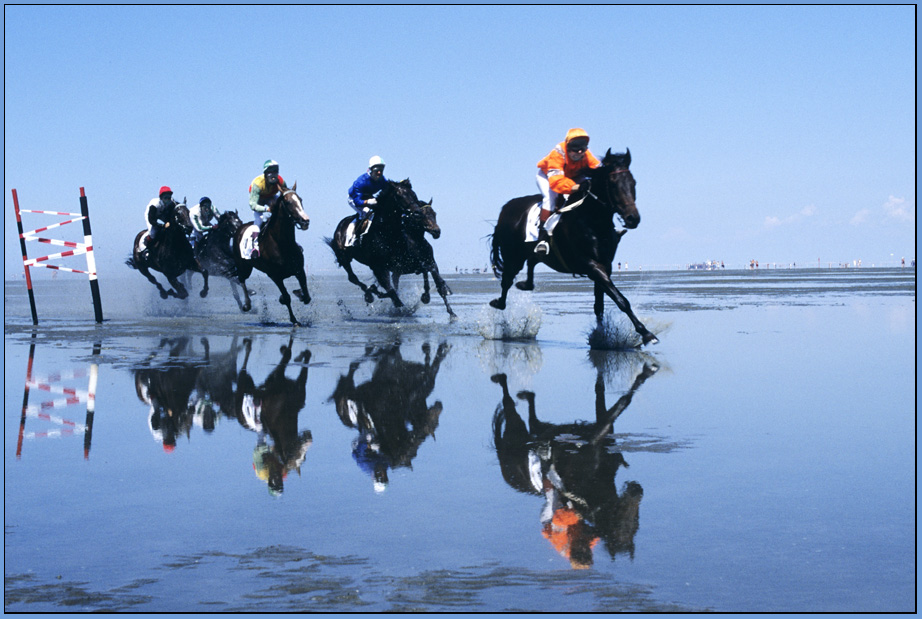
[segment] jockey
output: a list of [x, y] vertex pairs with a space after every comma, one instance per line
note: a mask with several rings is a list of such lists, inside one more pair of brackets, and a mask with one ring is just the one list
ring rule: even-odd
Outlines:
[[190, 210], [190, 217], [192, 222], [193, 228], [191, 239], [193, 247], [204, 238], [205, 233], [217, 227], [217, 218], [221, 215], [213, 206], [210, 198], [206, 197], [202, 197]]
[[250, 193], [249, 204], [254, 213], [254, 222], [261, 231], [263, 223], [269, 219], [269, 206], [286, 186], [284, 180], [279, 174], [279, 163], [271, 159], [264, 162], [263, 173], [252, 180], [249, 189]]
[[587, 169], [599, 167], [602, 163], [588, 150], [589, 136], [583, 129], [573, 128], [568, 131], [565, 140], [554, 147], [552, 151], [536, 165], [539, 169], [536, 180], [543, 197], [540, 214], [541, 227], [539, 242], [535, 249], [536, 254], [546, 254], [549, 250], [550, 231], [543, 225], [557, 208], [558, 195], [568, 195], [578, 190], [580, 186], [579, 181]]
[[376, 204], [375, 195], [387, 186], [389, 181], [382, 175], [386, 164], [380, 156], [374, 156], [370, 158], [367, 172], [358, 177], [349, 190], [348, 195], [348, 201], [350, 205], [357, 213], [357, 220], [361, 225], [358, 235], [365, 234], [373, 217], [373, 208]]
[[159, 193], [159, 197], [151, 200], [145, 208], [145, 222], [147, 226], [149, 240], [146, 244], [145, 248], [141, 254], [141, 258], [147, 260], [150, 247], [155, 243], [160, 230], [166, 228], [169, 224], [168, 220], [177, 204], [172, 198], [173, 193], [170, 187], [166, 186], [161, 186]]

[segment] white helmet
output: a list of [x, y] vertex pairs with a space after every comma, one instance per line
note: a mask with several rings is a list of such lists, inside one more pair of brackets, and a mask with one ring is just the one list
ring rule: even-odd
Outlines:
[[370, 158], [368, 167], [371, 168], [377, 166], [384, 166], [386, 165], [384, 161], [380, 156], [374, 156]]

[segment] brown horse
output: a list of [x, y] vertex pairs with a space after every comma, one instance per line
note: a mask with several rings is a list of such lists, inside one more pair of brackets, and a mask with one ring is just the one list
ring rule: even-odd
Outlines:
[[611, 280], [612, 264], [622, 233], [614, 228], [613, 216], [617, 215], [628, 229], [635, 229], [641, 220], [636, 205], [635, 181], [629, 169], [631, 158], [629, 148], [625, 154], [612, 154], [609, 149], [598, 168], [588, 170], [586, 179], [577, 193], [570, 196], [553, 233], [550, 252], [542, 259], [533, 253], [536, 242], [525, 242], [525, 229], [529, 210], [542, 199], [539, 194], [512, 199], [503, 206], [492, 236], [491, 260], [495, 274], [501, 277], [501, 296], [489, 302], [496, 309], [505, 310], [507, 294], [516, 276], [527, 262], [527, 279], [515, 285], [522, 290], [532, 290], [534, 286], [533, 275], [535, 264], [540, 260], [558, 272], [587, 276], [594, 282], [594, 312], [598, 320], [602, 321], [605, 295], [609, 296], [629, 318], [644, 344], [659, 342], [657, 338], [635, 316], [628, 301]]
[[[164, 226], [159, 232], [157, 241], [149, 244], [148, 256], [143, 259], [139, 246], [142, 238], [149, 233], [144, 229], [136, 235], [131, 256], [126, 262], [128, 266], [141, 272], [159, 291], [161, 298], [165, 299], [171, 296], [181, 299], [188, 298], [188, 291], [177, 278], [188, 270], [201, 273], [204, 279], [204, 285], [200, 295], [203, 299], [208, 294], [208, 272], [196, 258], [187, 236], [192, 227], [191, 221], [187, 207], [181, 203], [172, 209]], [[173, 288], [167, 291], [152, 274], [151, 270], [162, 272]]]
[[296, 192], [297, 182], [290, 189], [284, 188], [270, 208], [271, 217], [263, 226], [258, 238], [259, 248], [259, 256], [254, 258], [244, 258], [240, 251], [240, 245], [244, 235], [248, 233], [249, 225], [242, 226], [236, 233], [233, 250], [238, 280], [243, 288], [245, 299], [242, 309], [245, 313], [251, 309], [250, 295], [245, 283], [255, 268], [267, 274], [281, 292], [279, 302], [287, 307], [291, 323], [299, 325], [291, 307], [291, 298], [284, 285], [284, 280], [289, 277], [296, 277], [300, 287], [292, 292], [307, 305], [311, 299], [307, 286], [304, 264], [303, 251], [295, 239], [295, 227], [305, 231], [309, 226], [309, 217], [304, 211], [302, 201]]
[[[430, 303], [429, 273], [452, 319], [457, 318], [446, 297], [452, 293], [441, 276], [431, 246], [424, 235], [427, 231], [436, 240], [441, 233], [432, 204], [420, 201], [413, 190], [410, 181], [406, 179], [400, 182], [392, 181], [378, 194], [373, 223], [368, 232], [352, 246], [346, 246], [347, 229], [354, 217], [350, 216], [342, 219], [337, 226], [332, 239], [324, 239], [335, 254], [338, 264], [346, 271], [349, 281], [361, 288], [367, 303], [372, 303], [374, 296], [391, 299], [395, 307], [403, 307], [397, 291], [400, 276], [406, 274], [422, 274], [424, 279], [424, 291], [421, 297], [422, 303]], [[354, 260], [368, 266], [378, 282], [367, 287], [355, 274], [350, 264]], [[379, 284], [385, 292], [378, 291]]]
[[233, 295], [239, 307], [243, 309], [243, 303], [238, 293], [238, 285], [237, 270], [233, 252], [233, 245], [236, 234], [243, 224], [236, 211], [226, 211], [219, 216], [215, 228], [205, 234], [204, 238], [197, 243], [194, 248], [194, 254], [201, 265], [207, 269], [212, 276], [217, 275], [225, 278], [229, 281]]

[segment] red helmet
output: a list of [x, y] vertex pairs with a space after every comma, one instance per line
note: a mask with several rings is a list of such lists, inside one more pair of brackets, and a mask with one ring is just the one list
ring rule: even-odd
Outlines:
[[158, 195], [163, 195], [164, 193], [168, 193], [172, 194], [173, 193], [170, 187], [168, 186], [161, 186], [160, 190]]

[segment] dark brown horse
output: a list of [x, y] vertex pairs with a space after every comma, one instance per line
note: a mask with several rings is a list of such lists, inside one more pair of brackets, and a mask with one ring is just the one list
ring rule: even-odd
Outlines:
[[270, 205], [271, 217], [263, 226], [258, 238], [259, 248], [259, 256], [254, 258], [244, 258], [239, 250], [242, 239], [249, 231], [249, 225], [241, 226], [236, 235], [233, 249], [237, 272], [237, 278], [243, 288], [245, 299], [242, 309], [245, 313], [251, 309], [250, 295], [245, 283], [255, 268], [267, 274], [281, 292], [279, 302], [287, 307], [291, 323], [296, 325], [300, 324], [296, 319], [291, 307], [291, 298], [284, 285], [284, 280], [289, 277], [296, 277], [300, 287], [292, 292], [307, 305], [311, 299], [307, 286], [304, 264], [303, 251], [295, 239], [295, 227], [305, 231], [309, 226], [309, 218], [303, 208], [302, 202], [296, 191], [296, 182], [291, 189], [284, 188], [274, 203]]
[[[353, 456], [360, 467], [373, 476], [376, 484], [387, 484], [389, 468], [410, 467], [422, 443], [430, 436], [434, 436], [443, 407], [439, 400], [430, 406], [427, 401], [433, 390], [440, 366], [450, 349], [448, 343], [441, 343], [433, 360], [428, 342], [422, 348], [426, 359], [423, 364], [403, 359], [399, 343], [377, 350], [369, 348], [364, 357], [350, 364], [348, 373], [340, 377], [334, 392], [330, 397], [343, 424], [358, 431], [359, 435], [353, 443]], [[357, 386], [353, 377], [364, 359], [374, 359], [375, 365], [370, 380]]]
[[284, 490], [283, 484], [288, 472], [294, 470], [300, 475], [300, 467], [312, 442], [311, 430], [299, 430], [298, 417], [306, 402], [306, 385], [311, 352], [307, 348], [292, 360], [301, 366], [296, 379], [287, 378], [285, 372], [292, 359], [293, 336], [289, 336], [288, 346], [281, 346], [282, 359], [258, 388], [246, 368], [251, 350], [251, 340], [244, 340], [245, 352], [244, 360], [238, 375], [235, 396], [235, 408], [238, 421], [244, 427], [257, 433], [257, 445], [254, 451], [254, 467], [259, 478], [267, 482], [271, 494], [278, 495]]
[[[354, 216], [343, 218], [337, 226], [332, 239], [324, 239], [336, 255], [337, 262], [346, 271], [349, 281], [361, 288], [367, 303], [372, 303], [374, 296], [391, 299], [395, 307], [403, 307], [397, 291], [400, 276], [406, 274], [422, 274], [424, 279], [424, 291], [421, 297], [423, 303], [430, 302], [429, 273], [432, 278], [450, 316], [456, 318], [447, 298], [451, 292], [441, 276], [431, 246], [424, 236], [427, 231], [436, 240], [441, 233], [432, 204], [420, 201], [413, 190], [410, 181], [406, 179], [400, 182], [392, 181], [379, 194], [372, 224], [368, 232], [351, 246], [346, 246], [347, 230]], [[378, 282], [367, 287], [355, 274], [350, 264], [354, 260], [368, 266]], [[382, 293], [378, 288], [378, 284], [384, 289]]]
[[226, 211], [219, 216], [215, 228], [205, 234], [204, 238], [197, 243], [194, 248], [194, 255], [202, 266], [207, 269], [210, 275], [217, 275], [228, 279], [234, 297], [239, 307], [243, 310], [243, 303], [238, 292], [238, 280], [236, 263], [234, 257], [233, 244], [237, 233], [243, 224], [236, 211]]
[[516, 284], [521, 291], [534, 289], [533, 273], [535, 265], [539, 260], [558, 272], [587, 276], [594, 282], [594, 312], [598, 320], [602, 320], [605, 294], [609, 296], [628, 317], [645, 345], [659, 341], [635, 316], [628, 301], [611, 280], [612, 264], [622, 233], [615, 230], [613, 218], [616, 214], [628, 229], [635, 229], [641, 220], [636, 205], [635, 181], [629, 169], [631, 158], [629, 148], [625, 154], [612, 154], [609, 149], [598, 168], [587, 170], [588, 176], [577, 193], [570, 196], [553, 233], [550, 252], [542, 259], [533, 253], [536, 242], [525, 242], [525, 232], [528, 212], [541, 198], [540, 194], [512, 199], [503, 206], [492, 236], [491, 260], [495, 274], [501, 277], [501, 296], [489, 302], [491, 306], [501, 310], [505, 309], [507, 294], [516, 276], [527, 263], [527, 280]]
[[[615, 476], [619, 468], [628, 466], [612, 434], [613, 424], [629, 405], [636, 390], [659, 369], [654, 360], [644, 360], [642, 369], [627, 392], [611, 407], [606, 407], [603, 371], [599, 365], [596, 383], [595, 421], [556, 424], [540, 421], [536, 415], [535, 394], [529, 391], [518, 392], [518, 397], [528, 403], [527, 424], [518, 413], [504, 374], [493, 375], [492, 380], [502, 388], [503, 398], [494, 415], [493, 422], [494, 443], [503, 477], [510, 486], [521, 492], [544, 497], [547, 502], [542, 523], [545, 537], [579, 569], [592, 564], [592, 544], [601, 538], [612, 559], [621, 552], [633, 556], [635, 535], [639, 525], [639, 507], [643, 494], [641, 485], [632, 481], [624, 484], [619, 492], [615, 485]], [[607, 353], [611, 355], [630, 353]]]
[[[183, 203], [172, 208], [164, 227], [159, 232], [157, 242], [148, 241], [149, 247], [147, 258], [143, 258], [139, 248], [141, 239], [149, 232], [144, 229], [136, 235], [131, 256], [126, 262], [128, 266], [139, 271], [159, 290], [161, 298], [165, 299], [171, 296], [181, 299], [188, 298], [188, 292], [184, 285], [177, 278], [188, 270], [201, 273], [204, 279], [204, 285], [200, 295], [203, 299], [208, 294], [208, 271], [195, 257], [187, 235], [192, 226], [188, 210]], [[173, 287], [167, 291], [152, 274], [151, 269], [163, 274]]]

